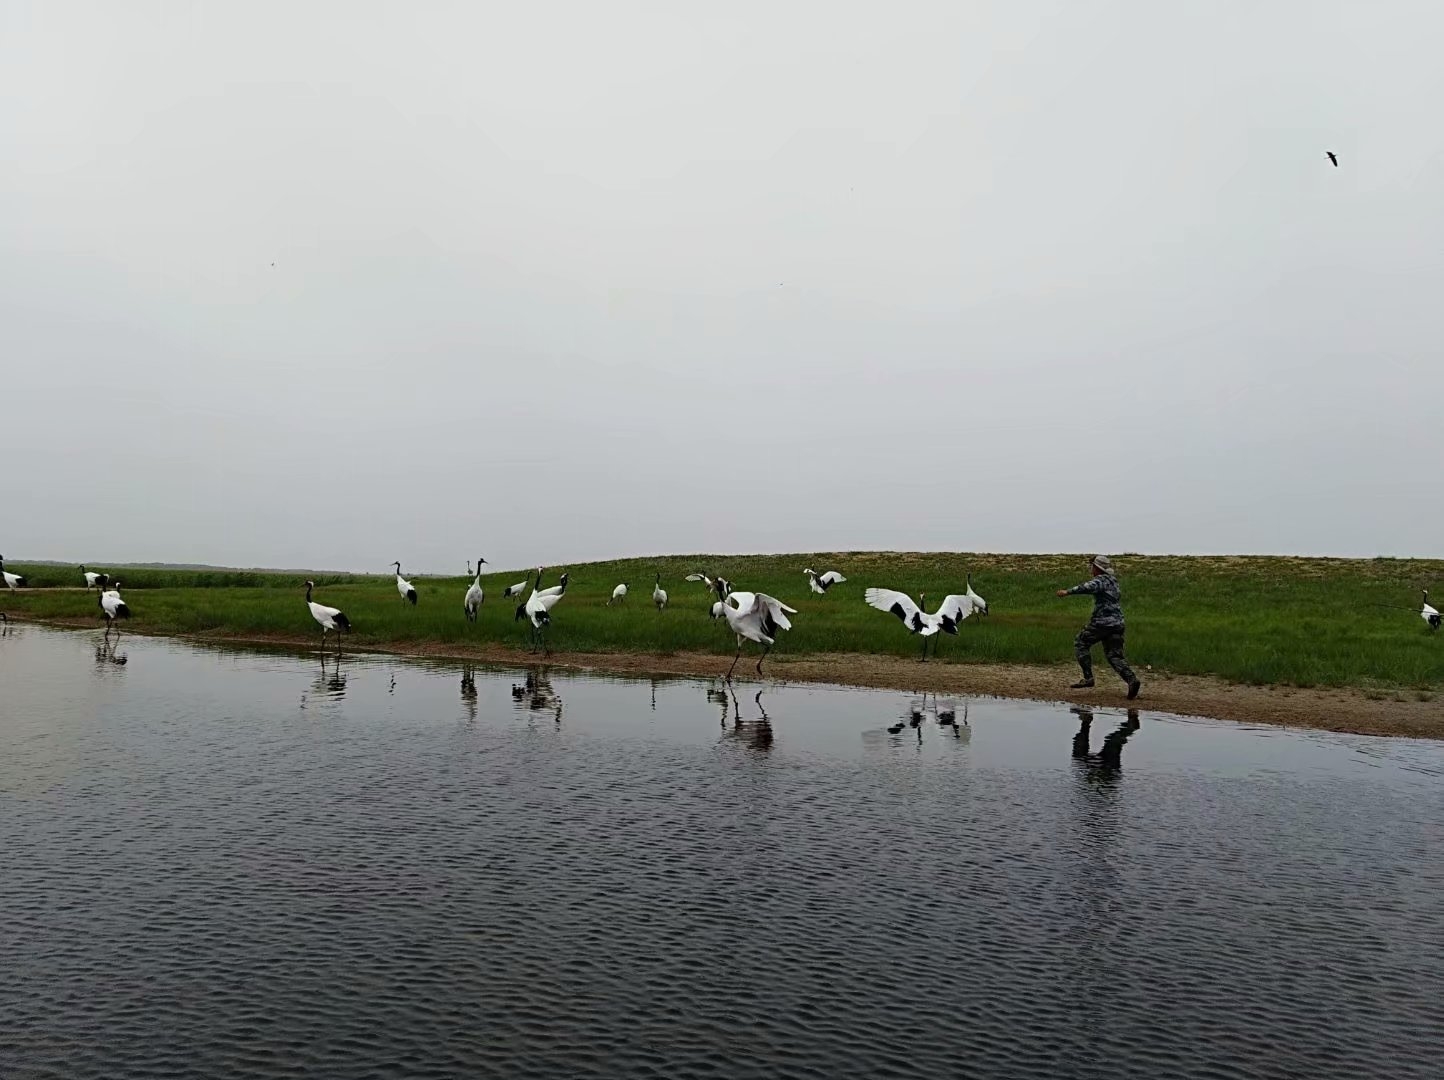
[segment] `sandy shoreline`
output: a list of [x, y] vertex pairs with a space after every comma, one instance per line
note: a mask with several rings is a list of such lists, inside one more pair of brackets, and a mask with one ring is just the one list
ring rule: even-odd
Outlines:
[[[1144, 710], [1245, 722], [1374, 735], [1444, 738], [1444, 706], [1407, 690], [1373, 694], [1350, 688], [1327, 689], [1238, 685], [1207, 676], [1173, 676], [1143, 671], [1144, 687], [1135, 707]], [[1102, 665], [1095, 690], [1073, 691], [1067, 687], [1078, 675], [1074, 665], [1008, 665], [931, 662], [858, 654], [831, 654], [791, 657], [775, 653], [767, 660], [765, 680], [827, 683], [851, 686], [1078, 703], [1115, 708], [1128, 706], [1122, 684]], [[638, 676], [716, 677], [726, 673], [731, 657], [694, 653], [648, 654], [558, 652], [545, 659], [550, 667]], [[478, 647], [449, 643], [412, 642], [370, 647], [348, 647], [346, 651], [523, 666], [538, 664], [539, 657], [523, 649], [492, 644]], [[189, 642], [317, 649], [316, 635], [244, 635], [208, 633], [197, 635], [139, 635], [173, 637]], [[26, 619], [12, 615], [12, 621], [94, 630], [94, 620]], [[758, 681], [752, 669], [756, 659], [745, 656], [737, 666], [736, 681]]]

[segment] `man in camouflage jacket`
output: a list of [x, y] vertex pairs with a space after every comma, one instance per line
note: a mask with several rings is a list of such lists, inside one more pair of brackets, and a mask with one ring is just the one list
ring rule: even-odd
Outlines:
[[1121, 603], [1121, 593], [1110, 557], [1098, 554], [1091, 562], [1092, 578], [1069, 589], [1059, 590], [1056, 595], [1060, 597], [1083, 594], [1092, 595], [1094, 602], [1092, 617], [1075, 639], [1075, 655], [1082, 672], [1082, 680], [1071, 685], [1072, 690], [1094, 687], [1091, 652], [1092, 645], [1101, 643], [1109, 664], [1128, 686], [1128, 699], [1135, 699], [1142, 684], [1124, 658], [1125, 623]]

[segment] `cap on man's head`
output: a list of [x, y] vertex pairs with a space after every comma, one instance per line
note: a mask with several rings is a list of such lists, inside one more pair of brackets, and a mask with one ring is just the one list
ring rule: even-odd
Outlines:
[[1092, 561], [1092, 565], [1098, 569], [1108, 573], [1113, 573], [1113, 565], [1111, 559], [1106, 555], [1099, 554], [1093, 557]]

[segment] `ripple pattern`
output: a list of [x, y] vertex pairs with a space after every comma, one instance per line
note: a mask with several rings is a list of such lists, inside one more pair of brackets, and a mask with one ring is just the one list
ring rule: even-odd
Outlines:
[[[857, 754], [789, 749], [789, 726], [841, 699], [789, 692], [766, 704], [769, 737], [722, 720], [700, 684], [678, 684], [697, 706], [648, 705], [649, 687], [551, 675], [544, 709], [510, 672], [453, 670], [356, 665], [318, 678], [316, 663], [279, 657], [226, 659], [137, 639], [122, 678], [76, 669], [88, 705], [52, 685], [0, 725], [0, 1077], [13, 1078], [197, 1077], [909, 1077], [1439, 1077], [1444, 1054], [1441, 803], [1431, 789], [1351, 775], [1226, 774], [1128, 762], [1151, 735], [1146, 717], [1115, 771], [1069, 755], [1073, 718], [1051, 714], [1058, 754], [1048, 763], [973, 760], [989, 739], [988, 709], [974, 704], [970, 742], [919, 757], [915, 731]], [[75, 647], [31, 632], [29, 649]], [[0, 668], [10, 691], [30, 668]]]

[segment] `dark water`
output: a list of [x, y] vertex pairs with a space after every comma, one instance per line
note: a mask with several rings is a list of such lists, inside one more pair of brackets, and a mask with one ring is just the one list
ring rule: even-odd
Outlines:
[[114, 654], [96, 650], [97, 637], [24, 627], [0, 639], [0, 1077], [313, 1076], [336, 1077], [1437, 1077], [1444, 1074], [1444, 778], [1444, 747], [1103, 713], [1080, 735], [1081, 718], [1057, 707], [985, 700], [956, 703], [958, 729], [936, 723], [951, 702], [881, 692], [741, 687], [738, 701], [699, 681], [617, 682], [554, 674], [527, 687], [521, 672], [212, 651], [129, 637]]

